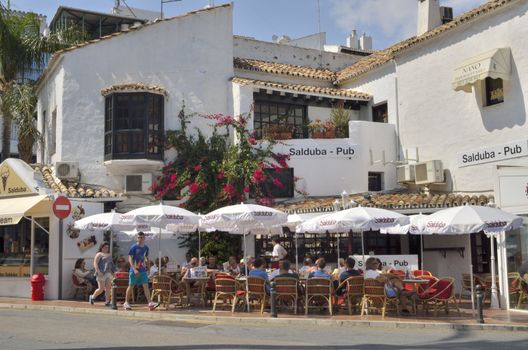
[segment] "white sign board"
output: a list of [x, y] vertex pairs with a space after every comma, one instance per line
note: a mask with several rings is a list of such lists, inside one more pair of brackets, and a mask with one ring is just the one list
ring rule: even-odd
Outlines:
[[334, 158], [357, 159], [359, 156], [359, 146], [351, 142], [347, 139], [305, 139], [303, 143], [291, 142], [287, 140], [283, 141], [279, 150], [279, 145], [276, 145], [275, 152], [287, 154], [290, 158], [320, 158], [322, 157], [327, 158], [329, 157]]
[[459, 167], [464, 167], [476, 165], [484, 163], [494, 162], [509, 159], [528, 156], [528, 140], [524, 140], [520, 141], [512, 142], [505, 144], [492, 146], [477, 150], [474, 150], [458, 153], [458, 163]]
[[[381, 260], [383, 269], [389, 267], [393, 269], [398, 270], [409, 271], [418, 269], [418, 255], [375, 255], [375, 257]], [[353, 255], [351, 256], [356, 262], [355, 268], [358, 269], [365, 270], [363, 263], [363, 255]], [[365, 262], [371, 256], [365, 255]]]

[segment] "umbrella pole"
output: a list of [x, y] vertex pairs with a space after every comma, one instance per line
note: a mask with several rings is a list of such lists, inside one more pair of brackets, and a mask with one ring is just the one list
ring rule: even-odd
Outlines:
[[198, 258], [200, 262], [201, 258], [201, 233], [199, 229], [198, 232], [198, 240], [199, 238], [198, 245], [199, 243], [198, 252]]
[[158, 266], [158, 275], [161, 275], [162, 265], [161, 260], [162, 262], [161, 245], [161, 234], [162, 234], [161, 230], [162, 230], [160, 226], [159, 230], [158, 245], [158, 246], [159, 265]]
[[337, 237], [337, 269], [339, 270], [340, 251], [340, 244], [339, 239], [340, 241], [340, 237], [339, 234], [340, 236], [339, 232], [336, 237]]
[[424, 240], [424, 236], [423, 233], [420, 237], [421, 249], [421, 270], [424, 270]]
[[298, 234], [299, 233], [295, 232], [295, 237], [294, 235], [295, 241], [295, 252], [296, 264], [296, 268], [297, 274], [299, 271], [299, 269], [298, 264], [299, 266], [298, 259], [298, 242], [297, 237], [298, 239]]
[[468, 236], [470, 241], [470, 247], [469, 252], [470, 252], [469, 256], [470, 260], [470, 278], [471, 296], [471, 300], [472, 312], [473, 318], [475, 315], [475, 309], [474, 290], [474, 277], [473, 272], [472, 257], [471, 240], [470, 236]]
[[246, 288], [246, 298], [247, 310], [249, 313], [250, 309], [249, 300], [248, 287], [248, 283], [247, 278], [249, 277], [248, 275], [248, 271], [247, 262], [248, 264], [247, 257], [247, 249], [246, 238], [246, 234], [245, 229], [243, 233], [244, 247], [244, 257], [245, 265], [244, 263], [246, 280], [245, 286]]
[[364, 236], [363, 231], [361, 231], [361, 235], [362, 251], [362, 257], [363, 269], [365, 269], [364, 271], [366, 271], [365, 265], [365, 257]]
[[499, 308], [499, 304], [497, 291], [496, 280], [495, 257], [495, 235], [491, 233], [490, 238], [490, 242], [491, 258], [490, 256], [491, 264], [491, 276], [492, 280], [491, 291], [491, 303], [490, 308], [494, 309], [498, 309]]

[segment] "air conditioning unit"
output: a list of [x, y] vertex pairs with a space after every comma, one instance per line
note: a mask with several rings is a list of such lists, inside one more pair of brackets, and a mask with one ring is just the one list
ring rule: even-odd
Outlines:
[[421, 162], [415, 164], [415, 183], [417, 184], [440, 183], [444, 182], [444, 173], [442, 163], [440, 160], [431, 160], [433, 161]]
[[152, 193], [151, 188], [153, 181], [153, 175], [150, 173], [145, 173], [143, 174], [135, 174], [125, 175], [125, 182], [124, 193]]
[[399, 166], [395, 169], [397, 169], [397, 182], [400, 183], [405, 183], [414, 182], [415, 178], [415, 168], [414, 170], [415, 165], [413, 164], [407, 164], [405, 165]]
[[62, 161], [60, 162], [56, 162], [55, 165], [55, 175], [60, 179], [78, 179], [79, 177], [79, 163], [77, 162], [66, 161]]

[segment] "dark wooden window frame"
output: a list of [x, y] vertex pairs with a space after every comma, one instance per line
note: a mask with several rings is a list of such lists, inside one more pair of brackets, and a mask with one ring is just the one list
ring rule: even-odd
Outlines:
[[164, 107], [164, 96], [145, 92], [124, 92], [111, 94], [105, 97], [105, 122], [104, 155], [105, 160], [120, 159], [140, 159], [163, 160]]

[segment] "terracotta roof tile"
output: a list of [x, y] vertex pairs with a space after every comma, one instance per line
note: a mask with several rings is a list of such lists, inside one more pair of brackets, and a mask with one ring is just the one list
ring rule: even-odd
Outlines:
[[105, 96], [114, 92], [133, 91], [145, 91], [155, 93], [162, 95], [167, 96], [168, 93], [163, 87], [154, 85], [148, 85], [141, 83], [126, 83], [122, 84], [118, 84], [107, 87], [102, 89], [101, 92], [102, 95]]
[[284, 90], [307, 93], [326, 95], [334, 97], [341, 97], [367, 101], [371, 100], [371, 96], [365, 93], [355, 91], [346, 89], [340, 89], [299, 84], [281, 83], [265, 81], [235, 77], [231, 81], [240, 85], [252, 85]]
[[[465, 204], [480, 205], [485, 205], [490, 202], [494, 202], [494, 197], [491, 195], [474, 195], [451, 193], [435, 193], [426, 194], [414, 192], [409, 192], [405, 193], [377, 194], [361, 194], [351, 195], [349, 198], [359, 205], [366, 207], [372, 207], [389, 209], [393, 210], [410, 209], [435, 208], [442, 208], [465, 205]], [[334, 212], [333, 203], [337, 198], [341, 203], [341, 197], [320, 197], [316, 198], [307, 198], [304, 200], [291, 203], [282, 203], [275, 206], [275, 208], [288, 213], [303, 213]]]
[[254, 71], [277, 74], [299, 77], [311, 78], [315, 79], [331, 81], [335, 80], [335, 72], [327, 69], [320, 69], [295, 65], [251, 59], [240, 58], [234, 57], [234, 68], [239, 69]]
[[55, 192], [71, 198], [115, 198], [122, 197], [124, 194], [102, 187], [98, 187], [91, 185], [82, 184], [72, 181], [63, 181], [55, 176], [54, 171], [52, 166], [33, 164], [32, 166], [35, 171], [40, 173], [47, 186]]
[[491, 0], [480, 6], [456, 17], [451, 21], [419, 36], [414, 36], [405, 40], [395, 44], [388, 48], [377, 52], [360, 60], [356, 63], [337, 72], [335, 83], [338, 84], [346, 80], [357, 77], [382, 65], [392, 60], [396, 54], [418, 44], [431, 39], [451, 29], [459, 26], [463, 24], [477, 19], [484, 15], [521, 0]]

